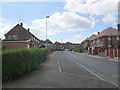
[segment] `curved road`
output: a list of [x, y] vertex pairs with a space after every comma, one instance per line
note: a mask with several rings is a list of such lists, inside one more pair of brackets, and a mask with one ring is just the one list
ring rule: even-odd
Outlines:
[[110, 61], [105, 59], [106, 58], [99, 58], [93, 57], [86, 55], [79, 54], [74, 52], [66, 51], [58, 51], [56, 52], [55, 52], [49, 56], [48, 60], [47, 60], [43, 63], [42, 63], [38, 69], [27, 74], [19, 79], [14, 81], [15, 82], [11, 82], [4, 84], [3, 83], [3, 88], [117, 88], [118, 82], [118, 63], [114, 61]]

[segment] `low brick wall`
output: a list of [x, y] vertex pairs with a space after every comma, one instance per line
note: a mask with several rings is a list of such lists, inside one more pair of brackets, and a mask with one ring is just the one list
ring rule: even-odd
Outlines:
[[6, 49], [10, 49], [23, 48], [27, 48], [28, 46], [27, 47], [28, 43], [26, 42], [3, 42], [3, 46], [2, 47]]

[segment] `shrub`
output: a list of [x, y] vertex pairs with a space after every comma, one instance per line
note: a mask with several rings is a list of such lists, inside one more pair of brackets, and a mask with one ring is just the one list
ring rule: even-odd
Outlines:
[[75, 50], [73, 51], [77, 52], [82, 53], [82, 49], [80, 46], [73, 49]]
[[47, 51], [47, 49], [42, 49], [44, 48], [39, 49], [35, 49], [36, 48], [32, 49], [25, 49], [9, 50], [4, 50], [2, 54], [2, 78], [3, 82], [11, 81], [21, 76], [27, 72], [37, 68], [40, 64], [42, 62], [46, 59]]

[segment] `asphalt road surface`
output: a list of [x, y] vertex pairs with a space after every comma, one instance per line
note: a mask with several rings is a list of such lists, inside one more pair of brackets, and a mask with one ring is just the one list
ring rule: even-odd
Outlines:
[[118, 84], [118, 63], [114, 61], [110, 61], [104, 58], [99, 58], [93, 57], [86, 55], [79, 54], [74, 52], [66, 51], [58, 51], [56, 52], [55, 52], [49, 56], [48, 60], [47, 60], [43, 63], [42, 63], [38, 69], [27, 74], [19, 79], [9, 83], [3, 84], [3, 88], [117, 88]]

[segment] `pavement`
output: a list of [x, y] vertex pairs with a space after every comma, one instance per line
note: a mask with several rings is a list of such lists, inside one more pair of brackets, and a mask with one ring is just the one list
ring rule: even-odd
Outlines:
[[119, 58], [116, 58], [104, 57], [96, 55], [91, 55], [87, 53], [81, 53], [73, 52], [77, 54], [85, 55], [97, 58], [105, 58], [106, 60], [110, 60], [118, 62], [120, 62]]
[[42, 63], [38, 69], [26, 74], [27, 75], [25, 75], [17, 80], [3, 84], [3, 88], [117, 88], [118, 86], [118, 79], [117, 62], [109, 61], [102, 58], [97, 58], [84, 55], [81, 55], [73, 52], [67, 51], [57, 51], [50, 55], [47, 60], [43, 63]]

